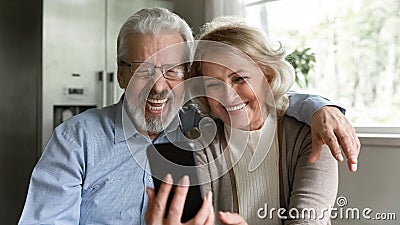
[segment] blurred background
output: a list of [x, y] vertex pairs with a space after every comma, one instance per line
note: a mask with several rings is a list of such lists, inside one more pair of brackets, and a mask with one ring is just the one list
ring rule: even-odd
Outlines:
[[[321, 94], [347, 109], [347, 116], [356, 127], [362, 146], [358, 173], [348, 172], [345, 162], [340, 164], [340, 185], [338, 195], [346, 198], [348, 204], [336, 206], [344, 214], [347, 209], [358, 208], [360, 212], [359, 219], [334, 219], [333, 224], [400, 224], [400, 195], [399, 191], [400, 151], [400, 13], [400, 1], [396, 0], [225, 0], [10, 0], [0, 0], [0, 117], [2, 121], [0, 128], [0, 224], [17, 224], [25, 199], [31, 172], [51, 134], [54, 127], [72, 116], [90, 108], [102, 107], [117, 102], [122, 93], [116, 79], [116, 40], [121, 24], [132, 14], [141, 8], [158, 6], [167, 8], [184, 18], [196, 34], [204, 23], [217, 16], [227, 15], [241, 17], [267, 34], [274, 40], [281, 42], [288, 51], [288, 59], [296, 69], [296, 85], [292, 88], [297, 91]], [[370, 219], [364, 218], [361, 211], [366, 208], [371, 208]]]

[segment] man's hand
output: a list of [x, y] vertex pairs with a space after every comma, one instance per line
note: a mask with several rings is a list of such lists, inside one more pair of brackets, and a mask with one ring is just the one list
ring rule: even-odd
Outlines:
[[[184, 176], [179, 182], [179, 183], [175, 189], [175, 192], [169, 209], [167, 218], [164, 218], [166, 207], [168, 197], [171, 190], [173, 181], [171, 176], [169, 173], [164, 179], [164, 181], [161, 185], [156, 197], [153, 188], [145, 188], [149, 199], [148, 206], [145, 217], [146, 221], [146, 224], [153, 225], [159, 225], [166, 224], [177, 225], [182, 224], [181, 219], [185, 201], [189, 186], [189, 180], [188, 176]], [[214, 225], [214, 218], [215, 220], [214, 212], [212, 204], [212, 195], [210, 191], [204, 199], [203, 204], [201, 208], [195, 217], [185, 223], [186, 225], [197, 224]]]
[[240, 215], [236, 213], [224, 212], [218, 212], [218, 219], [220, 220], [221, 224], [228, 225], [247, 225], [247, 223]]
[[357, 169], [358, 157], [360, 149], [360, 143], [353, 127], [342, 113], [336, 107], [324, 106], [316, 112], [313, 115], [311, 123], [312, 145], [312, 152], [309, 159], [310, 162], [314, 162], [319, 159], [323, 144], [327, 144], [333, 156], [339, 161], [343, 161], [344, 159], [342, 155], [340, 147], [341, 147], [345, 154], [349, 170], [355, 172]]

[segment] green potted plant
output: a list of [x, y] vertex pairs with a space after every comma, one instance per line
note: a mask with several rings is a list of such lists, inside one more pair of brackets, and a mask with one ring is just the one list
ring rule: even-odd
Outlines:
[[294, 67], [295, 71], [295, 81], [300, 88], [305, 89], [303, 88], [308, 88], [310, 83], [310, 77], [309, 73], [312, 68], [313, 68], [316, 61], [315, 57], [315, 53], [311, 52], [309, 47], [304, 49], [305, 50], [300, 50], [296, 49], [286, 57], [286, 60]]

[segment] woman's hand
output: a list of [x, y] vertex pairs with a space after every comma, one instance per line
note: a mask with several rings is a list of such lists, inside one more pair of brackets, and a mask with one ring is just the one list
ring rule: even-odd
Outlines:
[[[181, 218], [184, 207], [184, 205], [189, 186], [189, 180], [188, 176], [184, 176], [179, 182], [176, 188], [168, 213], [167, 218], [164, 217], [166, 209], [167, 200], [172, 187], [173, 179], [169, 173], [164, 179], [164, 181], [161, 185], [157, 196], [152, 188], [145, 188], [149, 199], [148, 206], [145, 217], [147, 225], [158, 225], [167, 224], [176, 225], [181, 224]], [[210, 191], [205, 197], [201, 208], [195, 217], [183, 224], [189, 225], [194, 224], [199, 224], [214, 225], [214, 212], [212, 204], [212, 195]]]
[[217, 216], [221, 223], [221, 224], [230, 225], [247, 225], [246, 221], [238, 214], [237, 213], [223, 212], [218, 212], [218, 214]]

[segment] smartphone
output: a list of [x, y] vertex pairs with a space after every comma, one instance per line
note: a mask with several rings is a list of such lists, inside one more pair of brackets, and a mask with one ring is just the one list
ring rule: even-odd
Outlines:
[[158, 144], [150, 145], [147, 149], [147, 154], [154, 184], [155, 192], [158, 193], [162, 180], [168, 173], [172, 175], [174, 185], [168, 198], [165, 215], [166, 217], [174, 194], [174, 190], [178, 182], [184, 175], [188, 175], [190, 180], [190, 186], [187, 194], [181, 219], [182, 223], [186, 222], [194, 217], [201, 208], [203, 201], [203, 193], [200, 185], [191, 185], [194, 184], [199, 184], [199, 178], [196, 166], [196, 160], [194, 156], [193, 147], [190, 143], [180, 142], [177, 145], [172, 143]]

